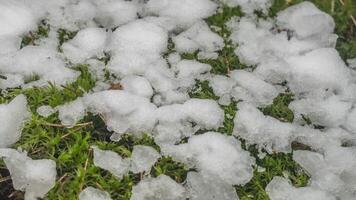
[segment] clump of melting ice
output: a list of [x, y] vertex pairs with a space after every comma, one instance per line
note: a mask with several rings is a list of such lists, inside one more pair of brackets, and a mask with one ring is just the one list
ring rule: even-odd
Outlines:
[[247, 183], [252, 178], [254, 159], [250, 157], [249, 153], [243, 150], [239, 141], [232, 137], [223, 135], [215, 132], [208, 132], [203, 134], [192, 136], [188, 141], [188, 143], [177, 145], [169, 145], [162, 148], [164, 154], [171, 156], [175, 159], [188, 165], [189, 167], [197, 169], [203, 177], [215, 177], [222, 181], [232, 185], [238, 185]]
[[25, 96], [23, 95], [19, 95], [13, 99], [9, 104], [0, 104], [0, 125], [1, 123], [0, 130], [0, 148], [8, 147], [12, 145], [18, 141], [19, 140], [21, 136], [21, 132], [26, 119], [29, 117], [29, 113], [27, 107], [27, 101]]
[[123, 158], [118, 154], [112, 151], [108, 150], [102, 150], [95, 146], [92, 147], [94, 151], [94, 164], [99, 167], [103, 169], [107, 170], [114, 174], [116, 177], [121, 178], [130, 171], [134, 173], [140, 173], [144, 172], [149, 173], [152, 167], [157, 161], [161, 156], [154, 148], [147, 146], [140, 145], [136, 145], [133, 149], [131, 157], [127, 158]]
[[92, 187], [86, 187], [79, 195], [79, 200], [111, 200], [109, 193], [97, 189]]
[[184, 187], [177, 183], [169, 177], [165, 175], [161, 175], [155, 178], [148, 178], [143, 180], [133, 187], [132, 191], [132, 195], [130, 200], [144, 200], [148, 199], [163, 200], [185, 200], [186, 198], [186, 192], [184, 188]]
[[188, 195], [190, 200], [235, 200], [239, 199], [236, 193], [235, 189], [232, 185], [228, 184], [223, 181], [216, 179], [212, 177], [207, 178], [196, 172], [189, 172], [186, 180], [187, 184], [186, 186], [188, 191]]
[[28, 153], [19, 151], [12, 149], [0, 149], [0, 158], [3, 158], [6, 166], [10, 172], [14, 188], [25, 192], [25, 200], [35, 200], [38, 198], [43, 198], [48, 191], [55, 185], [56, 173], [56, 163], [52, 160], [45, 159], [41, 160], [33, 160], [25, 155]]
[[334, 200], [337, 199], [331, 196], [327, 193], [323, 191], [319, 190], [309, 187], [296, 188], [291, 185], [287, 180], [281, 177], [274, 177], [272, 181], [267, 185], [266, 191], [271, 199], [272, 200], [303, 200], [307, 199], [316, 200]]

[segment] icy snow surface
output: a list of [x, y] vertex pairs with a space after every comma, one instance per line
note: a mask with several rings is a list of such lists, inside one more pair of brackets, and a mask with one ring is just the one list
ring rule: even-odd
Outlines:
[[[78, 64], [86, 64], [96, 84], [92, 90], [75, 100], [53, 108], [45, 104], [36, 110], [40, 116], [47, 117], [58, 112], [58, 118], [65, 127], [73, 127], [89, 113], [100, 116], [112, 134], [111, 140], [118, 142], [123, 134], [141, 135], [145, 133], [152, 137], [159, 148], [139, 145], [134, 146], [130, 156], [125, 158], [113, 151], [100, 149], [92, 145], [94, 165], [108, 171], [120, 179], [129, 173], [142, 173], [144, 178], [132, 188], [132, 200], [186, 200], [227, 200], [238, 199], [234, 186], [247, 184], [252, 179], [255, 160], [241, 145], [240, 138], [248, 145], [257, 145], [259, 151], [270, 153], [279, 152], [292, 153], [291, 143], [295, 141], [309, 146], [311, 151], [293, 151], [293, 159], [302, 166], [311, 177], [307, 187], [295, 188], [285, 178], [275, 177], [265, 190], [272, 200], [350, 200], [356, 198], [356, 105], [355, 59], [349, 59], [347, 66], [334, 48], [338, 37], [333, 33], [335, 24], [332, 18], [309, 2], [300, 3], [279, 12], [275, 18], [257, 18], [253, 11], [267, 12], [273, 1], [267, 0], [103, 0], [65, 0], [57, 1], [37, 0], [0, 0], [0, 89], [41, 87], [51, 85], [60, 88], [77, 80], [80, 72], [74, 67]], [[11, 174], [15, 189], [25, 191], [27, 200], [43, 197], [54, 185], [56, 173], [54, 160], [33, 160], [24, 153], [13, 149], [0, 149], [0, 154]], [[223, 37], [212, 31], [204, 19], [215, 14], [221, 2], [230, 7], [239, 6], [246, 15], [239, 18], [233, 18], [226, 24], [231, 32], [229, 39], [236, 45], [235, 54], [247, 68], [229, 71], [227, 75], [211, 74], [212, 66], [196, 60], [183, 59], [180, 54], [196, 52], [199, 59], [216, 59], [225, 46]], [[7, 104], [0, 104], [0, 148], [9, 148], [21, 138], [21, 130], [29, 116], [25, 95], [19, 95]], [[161, 156], [170, 156], [190, 169], [185, 183], [179, 183], [164, 174], [157, 177], [150, 177], [151, 168]], [[287, 90], [295, 96], [289, 107], [294, 112], [294, 122], [288, 123], [263, 114], [260, 108], [270, 105], [277, 96]], [[224, 125], [225, 112], [220, 105], [229, 105], [237, 101], [237, 109], [232, 137], [215, 131]], [[21, 38], [44, 21], [50, 25], [48, 37], [37, 40], [31, 45], [21, 46]], [[219, 100], [190, 98], [190, 92], [195, 89], [197, 81], [207, 81]], [[88, 186], [79, 196], [80, 200], [106, 200], [111, 199], [108, 193]], [[58, 31], [63, 29], [73, 32], [73, 38], [60, 42]]]

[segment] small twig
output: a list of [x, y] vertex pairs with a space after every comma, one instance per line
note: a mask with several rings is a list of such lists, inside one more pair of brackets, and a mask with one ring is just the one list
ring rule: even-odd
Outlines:
[[32, 155], [37, 153], [41, 151], [42, 151], [43, 148], [40, 148], [36, 149], [36, 150], [31, 152], [30, 154]]
[[356, 19], [352, 16], [354, 15], [350, 15], [351, 18], [354, 25], [355, 27], [356, 25]]
[[65, 173], [62, 177], [58, 179], [58, 182], [61, 183], [68, 175], [68, 173]]
[[62, 136], [61, 135], [61, 139], [63, 139], [69, 136], [71, 133], [68, 133]]
[[62, 86], [65, 90], [66, 89], [71, 92], [75, 94], [79, 93], [78, 92], [64, 85], [61, 85], [61, 88]]
[[335, 0], [332, 0], [331, 3], [331, 13], [334, 13], [335, 9]]
[[97, 182], [95, 183], [98, 188], [102, 190], [104, 190], [104, 188]]
[[11, 199], [12, 197], [18, 193], [20, 192], [18, 191], [14, 191], [7, 197]]
[[[356, 25], [356, 20], [352, 14], [351, 13], [350, 17], [354, 25], [355, 27]], [[340, 4], [343, 6], [345, 6], [345, 4], [343, 0], [339, 0]]]
[[[88, 156], [85, 162], [84, 167], [84, 174], [83, 176], [84, 178], [87, 171], [89, 160], [89, 159], [91, 156], [92, 152], [92, 148], [90, 148], [89, 151]], [[80, 185], [80, 190], [81, 192], [83, 188], [83, 184], [84, 180], [83, 180]]]
[[12, 179], [11, 178], [10, 176], [6, 176], [8, 177], [4, 177], [0, 178], [0, 183], [5, 182]]
[[60, 124], [47, 123], [43, 123], [42, 125], [54, 127], [63, 128], [70, 128], [79, 127], [83, 127], [88, 126], [93, 124], [93, 122], [91, 121], [89, 122], [88, 122], [77, 124], [73, 126], [69, 126]]
[[61, 191], [63, 189], [63, 185], [64, 185], [66, 180], [68, 176], [68, 173], [65, 173], [58, 181], [60, 184]]

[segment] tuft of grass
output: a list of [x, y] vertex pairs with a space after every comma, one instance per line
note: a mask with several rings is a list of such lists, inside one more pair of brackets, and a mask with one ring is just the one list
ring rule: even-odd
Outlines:
[[293, 94], [289, 93], [282, 93], [274, 99], [272, 104], [263, 108], [261, 108], [261, 111], [266, 115], [272, 116], [273, 117], [283, 122], [293, 122], [294, 117], [294, 113], [288, 108], [288, 106], [293, 100]]
[[22, 38], [21, 44], [21, 48], [22, 48], [29, 45], [36, 45], [36, 41], [40, 39], [40, 38], [44, 38], [48, 37], [48, 34], [50, 30], [50, 25], [44, 20], [42, 20], [40, 24], [38, 26], [37, 30], [34, 32], [30, 32]]
[[77, 33], [78, 32], [75, 32], [63, 29], [59, 29], [58, 32], [59, 46], [61, 46], [61, 45], [69, 40], [74, 38]]

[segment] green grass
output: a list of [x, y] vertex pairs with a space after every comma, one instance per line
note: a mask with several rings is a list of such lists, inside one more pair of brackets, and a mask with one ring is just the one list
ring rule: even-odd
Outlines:
[[[72, 200], [77, 199], [78, 195], [83, 188], [91, 186], [108, 191], [113, 199], [125, 200], [130, 198], [132, 186], [138, 183], [142, 179], [142, 174], [129, 174], [120, 179], [116, 178], [108, 172], [94, 166], [91, 146], [96, 145], [103, 149], [112, 150], [124, 157], [130, 156], [133, 146], [138, 144], [151, 146], [159, 150], [159, 148], [149, 136], [144, 135], [138, 139], [126, 134], [120, 142], [113, 142], [109, 140], [111, 133], [107, 131], [103, 122], [98, 116], [88, 115], [80, 123], [93, 122], [83, 126], [78, 126], [71, 128], [58, 127], [53, 125], [60, 124], [57, 114], [53, 114], [47, 118], [39, 116], [35, 111], [39, 106], [44, 105], [56, 106], [73, 100], [91, 90], [95, 83], [95, 79], [91, 77], [85, 65], [72, 66], [82, 74], [77, 81], [60, 89], [52, 85], [42, 88], [35, 88], [23, 90], [19, 89], [9, 89], [0, 96], [0, 103], [8, 102], [21, 92], [27, 96], [32, 115], [25, 127], [20, 141], [13, 147], [20, 147], [28, 152], [29, 156], [35, 159], [53, 159], [57, 164], [57, 178], [56, 185], [44, 199], [49, 200]], [[255, 167], [254, 176], [250, 182], [243, 186], [236, 186], [236, 190], [241, 200], [269, 200], [264, 188], [274, 176], [285, 176], [296, 186], [306, 186], [309, 177], [303, 171], [292, 159], [290, 154], [277, 154], [267, 155], [262, 159], [258, 158], [256, 149], [252, 146], [248, 147], [242, 146], [256, 157], [256, 162], [259, 167]], [[356, 57], [356, 31], [350, 17], [351, 13], [356, 13], [355, 3], [350, 0], [343, 0], [344, 6], [337, 0], [312, 0], [318, 7], [333, 16], [336, 23], [336, 33], [340, 36], [336, 47], [343, 59]], [[229, 44], [220, 52], [217, 60], [201, 60], [201, 62], [208, 63], [213, 67], [212, 72], [218, 74], [226, 75], [232, 69], [242, 69], [247, 67], [240, 63], [238, 57], [233, 52], [235, 48], [228, 39], [230, 33], [225, 24], [232, 16], [242, 16], [239, 8], [224, 8], [223, 12], [215, 15], [206, 20], [208, 24], [220, 27], [217, 33], [224, 37], [225, 43]], [[155, 164], [150, 173], [154, 177], [162, 174], [166, 174], [178, 182], [183, 182], [189, 169], [182, 164], [174, 161], [168, 157], [163, 157]], [[293, 98], [293, 94], [287, 93], [278, 96], [271, 105], [260, 109], [266, 114], [286, 122], [293, 121], [293, 114], [288, 108], [289, 103]], [[236, 111], [236, 102], [228, 106], [223, 106], [225, 113], [224, 126], [217, 131], [231, 136], [233, 128], [233, 121]], [[38, 31], [23, 37], [22, 46], [34, 45], [38, 39], [48, 36], [49, 26], [44, 22], [39, 25]], [[190, 93], [191, 97], [200, 98], [217, 99], [207, 82], [198, 82], [195, 90]], [[275, 15], [278, 11], [303, 0], [294, 0], [289, 4], [284, 0], [276, 0], [271, 10], [271, 16]], [[58, 40], [62, 43], [74, 37], [76, 33], [60, 29]], [[182, 55], [187, 59], [196, 59], [196, 53]], [[4, 164], [0, 162], [0, 167], [4, 169]], [[173, 45], [169, 51], [174, 51]], [[264, 172], [257, 169], [264, 168]]]

